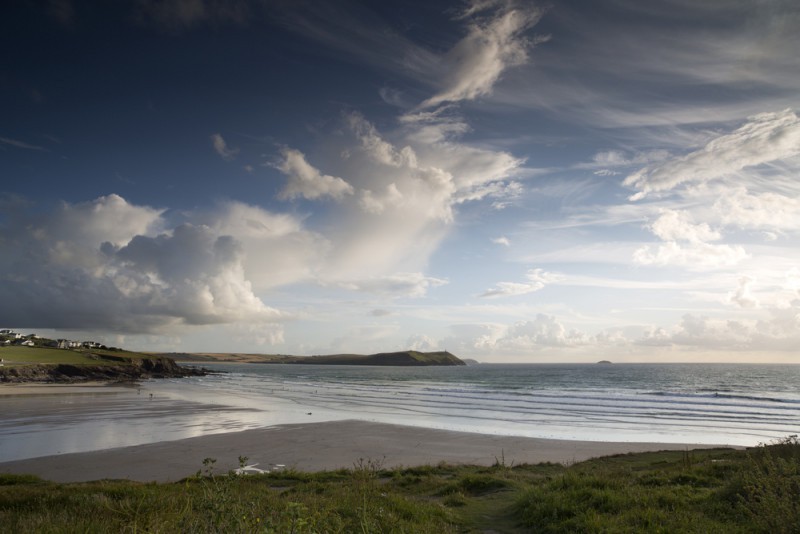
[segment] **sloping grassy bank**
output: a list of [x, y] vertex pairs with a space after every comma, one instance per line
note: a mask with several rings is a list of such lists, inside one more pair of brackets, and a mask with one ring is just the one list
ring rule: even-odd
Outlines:
[[84, 349], [77, 350], [31, 347], [2, 347], [0, 353], [4, 364], [0, 369], [0, 383], [75, 383], [91, 381], [132, 381], [148, 378], [163, 378], [205, 375], [205, 370], [178, 366], [174, 360], [164, 357], [152, 357], [144, 354], [122, 350]]
[[503, 532], [800, 532], [800, 445], [796, 439], [748, 451], [712, 450], [634, 454], [602, 458], [567, 467], [551, 464], [508, 466], [500, 457], [493, 467], [439, 465], [383, 471], [380, 461], [358, 461], [352, 470], [308, 474], [290, 470], [261, 475], [215, 475], [210, 458], [198, 476], [173, 484], [144, 484], [121, 481], [104, 481], [80, 484], [56, 484], [25, 476], [0, 475], [0, 522], [8, 532], [165, 532], [188, 531], [219, 532], [482, 532], [488, 530]]

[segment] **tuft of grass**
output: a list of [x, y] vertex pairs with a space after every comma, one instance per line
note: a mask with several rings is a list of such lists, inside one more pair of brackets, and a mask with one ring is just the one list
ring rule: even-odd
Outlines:
[[[796, 438], [748, 451], [717, 450], [678, 451], [611, 456], [568, 466], [550, 464], [506, 466], [504, 460], [491, 467], [440, 464], [407, 468], [385, 469], [384, 460], [359, 459], [351, 469], [314, 473], [286, 470], [258, 475], [216, 472], [214, 459], [208, 458], [195, 476], [172, 484], [142, 484], [126, 481], [103, 481], [80, 484], [55, 484], [30, 476], [0, 475], [0, 523], [7, 532], [137, 531], [346, 533], [355, 532], [638, 532], [800, 532], [800, 446]], [[248, 459], [239, 457], [241, 467]]]

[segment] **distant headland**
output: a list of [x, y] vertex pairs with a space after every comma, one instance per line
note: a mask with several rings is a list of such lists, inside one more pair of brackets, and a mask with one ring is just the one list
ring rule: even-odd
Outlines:
[[220, 353], [167, 353], [158, 355], [179, 361], [204, 362], [210, 363], [215, 362], [257, 363], [262, 364], [301, 364], [324, 365], [359, 365], [382, 366], [464, 366], [466, 363], [448, 351], [424, 352], [407, 350], [403, 351], [380, 353], [368, 355], [352, 354], [319, 355], [311, 356], [280, 355], [264, 354]]

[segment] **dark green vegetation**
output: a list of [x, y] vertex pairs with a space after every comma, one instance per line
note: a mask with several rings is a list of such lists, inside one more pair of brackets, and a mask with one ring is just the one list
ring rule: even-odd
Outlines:
[[193, 369], [180, 367], [170, 358], [155, 358], [144, 354], [117, 349], [63, 349], [39, 347], [11, 346], [0, 348], [0, 356], [3, 360], [3, 365], [0, 369], [0, 383], [47, 382], [69, 383], [91, 381], [130, 381], [146, 378], [187, 376], [206, 373]]
[[203, 474], [175, 484], [143, 484], [120, 481], [105, 481], [81, 484], [52, 484], [30, 476], [0, 475], [0, 522], [6, 532], [164, 532], [187, 531], [220, 532], [511, 532], [765, 532], [800, 532], [800, 443], [794, 438], [781, 443], [748, 451], [707, 450], [649, 453], [606, 457], [566, 467], [552, 464], [509, 466], [500, 458], [493, 467], [443, 465], [384, 470], [380, 462], [359, 460], [351, 470], [309, 474], [290, 470], [262, 475], [213, 475], [213, 460], [206, 460]]
[[282, 364], [346, 365], [403, 366], [462, 366], [467, 364], [448, 351], [430, 352], [408, 351], [404, 351], [374, 354], [370, 355], [344, 354], [317, 356], [303, 356], [264, 354], [212, 353], [198, 353], [194, 354], [178, 353], [158, 354], [180, 361], [211, 362], [228, 362]]

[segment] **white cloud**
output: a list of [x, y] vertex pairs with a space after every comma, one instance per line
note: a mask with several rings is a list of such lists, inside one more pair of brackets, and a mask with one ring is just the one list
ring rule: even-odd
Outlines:
[[176, 317], [189, 324], [210, 324], [270, 318], [275, 319], [279, 316], [278, 312], [265, 306], [253, 293], [250, 282], [244, 278], [242, 245], [233, 237], [216, 235], [209, 227], [184, 224], [174, 229], [171, 234], [162, 234], [156, 237], [136, 236], [124, 247], [117, 249], [102, 247], [110, 260], [105, 273], [124, 296], [133, 300], [150, 314]]
[[347, 124], [354, 133], [361, 145], [361, 149], [377, 162], [392, 167], [402, 167], [417, 168], [416, 156], [412, 148], [408, 146], [398, 150], [390, 143], [386, 141], [381, 137], [376, 128], [359, 113], [353, 112], [346, 116]]
[[607, 177], [608, 176], [612, 176], [619, 175], [620, 173], [616, 171], [612, 171], [608, 169], [603, 169], [592, 172], [594, 175]]
[[238, 202], [228, 201], [219, 204], [208, 210], [199, 210], [188, 214], [193, 222], [211, 227], [217, 235], [232, 235], [242, 244], [245, 254], [242, 261], [247, 278], [257, 291], [314, 279], [331, 247], [329, 240], [322, 235], [311, 231], [304, 227], [302, 219], [293, 215], [271, 212], [258, 207]]
[[498, 282], [495, 287], [490, 289], [478, 296], [482, 298], [494, 298], [516, 296], [524, 295], [538, 291], [544, 288], [549, 283], [560, 280], [562, 277], [553, 273], [549, 273], [541, 269], [533, 269], [526, 272], [526, 277], [529, 281], [524, 283], [512, 282]]
[[466, 36], [457, 43], [441, 60], [441, 77], [439, 81], [440, 91], [422, 103], [420, 108], [428, 108], [447, 102], [470, 100], [489, 94], [503, 72], [510, 67], [522, 64], [527, 61], [527, 49], [532, 43], [524, 37], [524, 33], [539, 21], [544, 11], [529, 5], [518, 8], [507, 2], [474, 2], [463, 13], [463, 17], [471, 17], [490, 8], [499, 8], [484, 20], [473, 19], [468, 27]]
[[397, 206], [403, 202], [403, 195], [398, 189], [396, 183], [391, 183], [386, 187], [385, 192], [381, 195], [377, 195], [368, 189], [361, 190], [359, 201], [360, 206], [363, 210], [372, 214], [382, 214], [389, 206]]
[[538, 314], [533, 321], [526, 321], [517, 323], [510, 328], [505, 338], [500, 343], [518, 349], [523, 349], [538, 346], [571, 346], [588, 344], [589, 338], [585, 334], [576, 330], [567, 330], [555, 317], [542, 314]]
[[738, 187], [717, 188], [713, 193], [718, 197], [713, 206], [722, 223], [746, 229], [756, 229], [781, 231], [795, 231], [800, 230], [800, 199], [796, 196], [791, 197], [777, 192], [751, 193], [744, 186]]
[[307, 162], [303, 153], [295, 149], [285, 148], [281, 150], [283, 159], [274, 166], [290, 178], [278, 197], [282, 199], [294, 199], [300, 197], [312, 200], [330, 196], [335, 199], [341, 199], [346, 195], [350, 195], [354, 192], [353, 187], [341, 178], [325, 175]]
[[210, 136], [214, 150], [225, 160], [231, 160], [235, 158], [239, 152], [239, 148], [233, 148], [229, 147], [223, 137], [218, 133], [217, 133]]
[[743, 169], [771, 162], [792, 158], [800, 154], [800, 120], [792, 110], [788, 109], [781, 112], [760, 114], [750, 117], [748, 122], [729, 134], [719, 136], [710, 141], [705, 147], [678, 158], [673, 158], [657, 164], [646, 167], [628, 176], [624, 181], [624, 185], [640, 190], [630, 200], [638, 200], [650, 193], [670, 190], [684, 183], [705, 182], [737, 172]]
[[640, 344], [685, 347], [710, 350], [761, 351], [795, 351], [800, 341], [800, 300], [796, 300], [786, 307], [770, 309], [766, 318], [758, 320], [734, 320], [685, 314], [678, 325], [669, 331], [658, 329], [658, 336], [650, 335], [636, 341]]
[[695, 224], [689, 212], [664, 209], [656, 221], [647, 226], [657, 237], [665, 241], [653, 251], [649, 245], [638, 248], [633, 254], [633, 262], [643, 265], [665, 266], [672, 265], [681, 266], [695, 270], [713, 269], [735, 265], [749, 256], [742, 246], [737, 245], [721, 244], [711, 244], [706, 241], [721, 240], [722, 235], [705, 223]]
[[714, 269], [736, 265], [749, 256], [742, 246], [722, 244], [714, 245], [706, 243], [691, 243], [684, 245], [672, 241], [660, 245], [653, 251], [648, 244], [636, 250], [633, 255], [634, 262], [643, 265], [666, 266], [671, 265], [682, 266], [692, 270]]
[[482, 356], [497, 354], [509, 356], [517, 356], [546, 348], [574, 349], [592, 344], [594, 340], [582, 332], [567, 328], [553, 316], [539, 313], [531, 320], [522, 320], [510, 325], [496, 324], [462, 324], [450, 326], [453, 336], [440, 341], [438, 345], [452, 348], [459, 353]]
[[337, 131], [338, 135], [325, 138], [326, 148], [319, 153], [342, 155], [337, 158], [325, 158], [320, 167], [335, 175], [347, 176], [356, 194], [344, 199], [329, 217], [337, 223], [325, 233], [332, 241], [331, 261], [323, 279], [328, 282], [391, 274], [398, 271], [415, 272], [424, 268], [430, 255], [450, 229], [457, 214], [456, 208], [462, 204], [490, 200], [495, 203], [510, 201], [520, 194], [521, 186], [510, 179], [523, 162], [507, 153], [472, 147], [449, 138], [432, 143], [422, 143], [415, 136], [421, 127], [430, 126], [433, 118], [404, 121], [398, 131], [381, 132], [361, 114], [351, 113], [344, 116], [345, 130]]
[[500, 245], [507, 247], [509, 247], [511, 244], [510, 240], [507, 237], [503, 236], [499, 236], [501, 237], [493, 238], [491, 241], [492, 243]]
[[719, 240], [722, 236], [719, 232], [711, 229], [707, 223], [694, 224], [690, 212], [665, 209], [656, 221], [649, 225], [650, 230], [657, 236], [665, 241], [687, 241], [694, 244], [709, 241]]
[[439, 350], [439, 345], [435, 340], [425, 335], [413, 335], [406, 342], [406, 346], [409, 350], [422, 351], [435, 351]]

